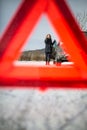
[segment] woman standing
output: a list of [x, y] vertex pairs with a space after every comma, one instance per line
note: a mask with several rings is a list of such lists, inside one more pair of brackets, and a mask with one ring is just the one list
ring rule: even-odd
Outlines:
[[52, 51], [52, 47], [53, 43], [52, 42], [51, 35], [49, 34], [48, 33], [45, 39], [45, 51], [46, 61], [46, 65], [49, 65]]

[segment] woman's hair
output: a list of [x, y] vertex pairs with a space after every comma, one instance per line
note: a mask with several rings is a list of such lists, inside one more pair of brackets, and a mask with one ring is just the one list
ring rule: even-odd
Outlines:
[[48, 34], [47, 33], [46, 38], [50, 38], [51, 40], [51, 36], [52, 35]]

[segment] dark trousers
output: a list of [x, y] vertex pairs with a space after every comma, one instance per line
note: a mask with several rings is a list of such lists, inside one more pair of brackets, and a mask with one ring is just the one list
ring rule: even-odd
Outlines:
[[50, 62], [50, 58], [51, 54], [50, 52], [47, 52], [45, 53], [46, 57], [46, 62]]

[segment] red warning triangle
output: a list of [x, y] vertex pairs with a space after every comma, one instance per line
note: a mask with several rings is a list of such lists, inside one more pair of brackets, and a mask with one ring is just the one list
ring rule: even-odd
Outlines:
[[[85, 38], [81, 32], [72, 15], [64, 0], [53, 0], [37, 0], [39, 1], [34, 0], [30, 1], [26, 0], [24, 0], [19, 9], [17, 13], [2, 37], [0, 41], [0, 85], [5, 86], [9, 85], [14, 86], [33, 86], [58, 87], [86, 87], [87, 79], [87, 65], [86, 67], [87, 61], [87, 55], [86, 57], [87, 49], [87, 42]], [[23, 45], [28, 36], [31, 34], [32, 29], [33, 29], [42, 13], [46, 13], [52, 25], [56, 31], [58, 35], [60, 35], [61, 38], [67, 48], [68, 53], [72, 56], [71, 57], [72, 61], [74, 61], [74, 65], [70, 66], [69, 65], [65, 66], [55, 67], [42, 67], [38, 66], [34, 67], [30, 66], [14, 66], [13, 61], [19, 57], [19, 51]]]

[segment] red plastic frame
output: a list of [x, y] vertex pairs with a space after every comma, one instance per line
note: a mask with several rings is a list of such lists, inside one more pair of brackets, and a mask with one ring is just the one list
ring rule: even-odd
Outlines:
[[[77, 87], [82, 87], [82, 88], [86, 87], [87, 81], [87, 55], [86, 57], [87, 49], [87, 42], [85, 38], [81, 32], [72, 15], [67, 5], [64, 0], [34, 0], [30, 1], [28, 0], [24, 0], [16, 14], [5, 32], [0, 41], [0, 86], [18, 86], [43, 87]], [[19, 57], [19, 51], [23, 45], [28, 36], [30, 35], [32, 30], [36, 24], [42, 13], [46, 13], [52, 25], [56, 31], [56, 32], [61, 38], [65, 45], [67, 49], [67, 51], [71, 56], [71, 58], [74, 63], [74, 65], [61, 66], [59, 67], [54, 66], [50, 67], [30, 66], [14, 66], [13, 62]]]

